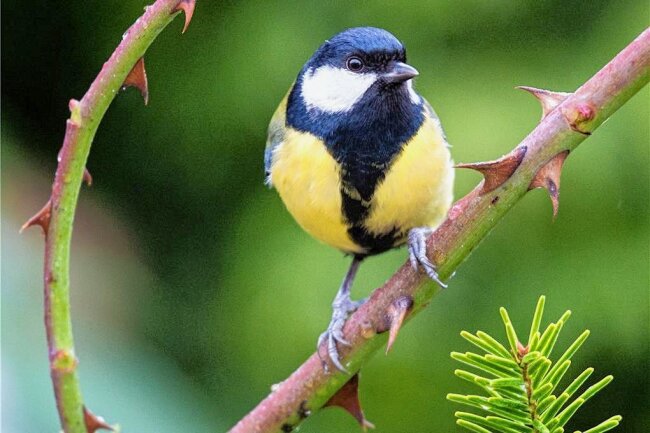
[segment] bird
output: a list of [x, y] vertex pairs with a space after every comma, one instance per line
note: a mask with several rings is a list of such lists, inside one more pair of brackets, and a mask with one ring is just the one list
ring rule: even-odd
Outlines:
[[405, 46], [388, 30], [372, 27], [356, 27], [342, 31], [324, 42], [303, 66], [269, 122], [264, 158], [266, 184], [276, 190], [293, 218], [312, 237], [351, 256], [352, 260], [332, 304], [333, 310], [328, 328], [318, 338], [317, 349], [326, 341], [327, 354], [335, 367], [345, 372], [337, 344], [349, 345], [342, 332], [347, 319], [364, 301], [353, 301], [350, 294], [352, 283], [363, 259], [407, 244], [410, 262], [443, 287], [435, 267], [427, 257], [426, 238], [443, 220], [452, 203], [454, 172], [449, 146], [438, 117], [428, 102], [414, 90], [413, 81], [419, 72], [407, 63]]

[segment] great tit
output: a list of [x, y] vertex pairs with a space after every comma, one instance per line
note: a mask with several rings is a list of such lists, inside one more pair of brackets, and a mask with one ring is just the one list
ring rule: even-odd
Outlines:
[[453, 169], [447, 142], [438, 118], [428, 102], [414, 90], [412, 80], [419, 72], [406, 63], [406, 52], [401, 42], [386, 30], [368, 27], [346, 29], [323, 43], [301, 69], [294, 83], [274, 114], [269, 126], [264, 159], [267, 184], [276, 189], [288, 210], [302, 228], [315, 238], [353, 256], [350, 267], [334, 300], [331, 322], [318, 341], [318, 347], [327, 340], [327, 352], [333, 364], [341, 370], [346, 371], [340, 360], [336, 343], [347, 345], [341, 330], [347, 318], [361, 303], [350, 299], [350, 287], [360, 263], [364, 258], [407, 244], [411, 263], [422, 268], [434, 280], [444, 287], [426, 253], [425, 237], [442, 221], [452, 203]]

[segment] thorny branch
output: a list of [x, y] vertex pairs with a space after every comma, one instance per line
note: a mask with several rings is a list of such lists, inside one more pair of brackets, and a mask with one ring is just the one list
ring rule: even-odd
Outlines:
[[[462, 164], [458, 167], [478, 169], [486, 177], [476, 188], [453, 205], [446, 220], [428, 239], [429, 256], [443, 279], [449, 278], [462, 262], [505, 214], [531, 189], [541, 187], [547, 189], [552, 201], [555, 214], [558, 205], [561, 167], [566, 157], [600, 125], [650, 80], [650, 28], [646, 30], [586, 83], [572, 94], [522, 87], [540, 100], [544, 115], [539, 124], [511, 153], [496, 161], [486, 163]], [[360, 408], [357, 397], [358, 378], [356, 374], [390, 335], [390, 344], [394, 341], [402, 323], [424, 308], [438, 290], [425, 276], [406, 263], [381, 287], [375, 290], [367, 302], [349, 318], [344, 329], [344, 337], [352, 346], [341, 348], [342, 361], [352, 376], [330, 367], [328, 372], [323, 369], [318, 354], [314, 354], [288, 378], [272, 390], [271, 394], [232, 428], [231, 433], [261, 433], [292, 430], [304, 419], [327, 404], [342, 406], [354, 416], [364, 428], [368, 425]], [[326, 359], [326, 349], [321, 346], [322, 356]]]
[[84, 407], [77, 372], [77, 358], [75, 354], [70, 312], [69, 291], [69, 263], [73, 221], [80, 188], [83, 179], [90, 185], [91, 178], [85, 167], [93, 138], [101, 120], [117, 92], [124, 86], [137, 86], [147, 103], [148, 97], [147, 82], [142, 57], [153, 41], [181, 10], [185, 13], [185, 30], [192, 16], [196, 0], [159, 0], [145, 8], [145, 12], [125, 33], [121, 42], [107, 61], [81, 100], [71, 100], [69, 104], [71, 115], [67, 121], [64, 141], [58, 159], [58, 164], [50, 198], [44, 207], [24, 225], [23, 229], [33, 225], [40, 225], [45, 234], [44, 287], [45, 319], [51, 375], [61, 425], [65, 433], [92, 433], [100, 428], [111, 428], [105, 422]]

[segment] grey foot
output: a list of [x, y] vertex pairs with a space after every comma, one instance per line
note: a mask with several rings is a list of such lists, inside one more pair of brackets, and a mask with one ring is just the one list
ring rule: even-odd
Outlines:
[[[357, 310], [366, 300], [356, 301], [352, 301], [349, 296], [337, 297], [333, 303], [333, 312], [331, 320], [327, 330], [320, 335], [317, 345], [317, 350], [325, 340], [327, 343], [327, 352], [329, 357], [338, 370], [349, 373], [341, 363], [337, 345], [339, 343], [345, 346], [350, 346], [350, 343], [344, 339], [342, 331], [346, 321], [350, 314]], [[323, 364], [326, 369], [326, 363]]]
[[408, 236], [408, 243], [409, 257], [412, 267], [417, 270], [419, 265], [423, 268], [427, 275], [441, 287], [447, 289], [447, 285], [440, 280], [436, 268], [427, 257], [426, 244], [426, 238], [434, 231], [428, 227], [418, 227], [410, 230]]

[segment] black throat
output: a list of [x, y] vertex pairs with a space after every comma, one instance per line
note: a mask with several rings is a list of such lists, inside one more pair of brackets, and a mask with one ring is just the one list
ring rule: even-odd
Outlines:
[[372, 198], [378, 184], [383, 180], [388, 169], [407, 141], [417, 133], [424, 120], [422, 102], [414, 103], [405, 84], [394, 85], [389, 87], [380, 82], [375, 83], [354, 106], [351, 111], [340, 113], [327, 113], [314, 109], [308, 110], [300, 94], [301, 78], [299, 78], [289, 97], [287, 113], [287, 124], [298, 130], [308, 132], [322, 139], [330, 153], [340, 165], [342, 211], [348, 226], [348, 233], [355, 242], [367, 250], [370, 255], [388, 250], [394, 246], [397, 234], [397, 227], [387, 233], [369, 233], [364, 226], [364, 222], [371, 212]]

